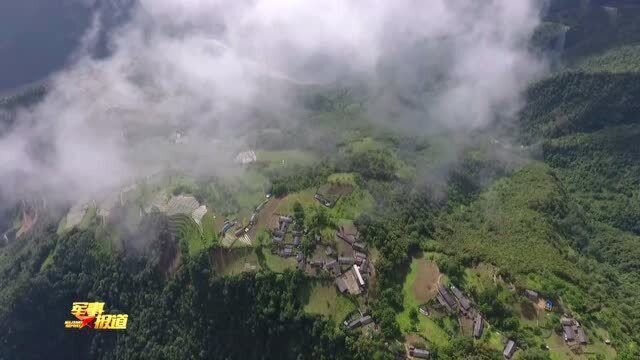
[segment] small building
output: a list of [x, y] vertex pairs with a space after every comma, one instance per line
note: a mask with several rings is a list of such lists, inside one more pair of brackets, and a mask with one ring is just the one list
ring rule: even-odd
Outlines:
[[539, 294], [535, 291], [527, 289], [527, 290], [524, 291], [525, 296], [531, 301], [533, 302], [537, 302], [539, 298]]
[[341, 265], [352, 265], [355, 263], [355, 259], [352, 257], [339, 257], [338, 259], [338, 263]]
[[353, 330], [361, 326], [360, 318], [353, 320], [347, 324], [348, 328]]
[[300, 236], [294, 236], [293, 240], [294, 246], [300, 246], [301, 242], [301, 240]]
[[361, 273], [366, 274], [369, 272], [368, 267], [368, 262], [365, 258], [365, 260], [363, 260], [359, 267], [360, 267], [360, 269]]
[[280, 216], [279, 218], [279, 222], [282, 223], [289, 224], [293, 222], [293, 219], [291, 217], [285, 216]]
[[373, 318], [369, 315], [364, 315], [366, 316], [362, 316], [360, 320], [361, 325], [364, 326], [369, 324], [373, 322]]
[[564, 340], [568, 342], [574, 341], [575, 339], [575, 335], [572, 326], [568, 325], [563, 325]]
[[577, 328], [577, 339], [579, 343], [585, 345], [588, 343], [588, 339], [585, 332], [584, 331], [584, 330], [581, 326]]
[[344, 280], [345, 279], [340, 278], [336, 278], [335, 281], [335, 283], [340, 293], [345, 293], [348, 289], [347, 285]]
[[283, 254], [286, 258], [287, 257], [293, 256], [293, 246], [291, 245], [286, 245], [283, 250]]
[[415, 348], [414, 349], [410, 349], [409, 354], [411, 356], [415, 358], [424, 359], [429, 359], [430, 357], [430, 353], [428, 350]]
[[331, 256], [333, 253], [333, 249], [331, 247], [327, 247], [325, 251], [325, 253], [327, 256]]
[[335, 260], [331, 260], [325, 264], [325, 269], [330, 272], [335, 276], [340, 276], [341, 270], [340, 272], [340, 267], [337, 261]]
[[364, 280], [361, 274], [358, 266], [354, 264], [353, 267], [355, 273], [358, 281], [359, 286], [363, 287], [365, 284]]
[[320, 267], [320, 268], [324, 266], [325, 265], [323, 260], [317, 259], [313, 259], [315, 260], [311, 260], [309, 264], [312, 266], [316, 267]]
[[515, 343], [514, 341], [510, 339], [507, 343], [503, 351], [503, 355], [505, 359], [511, 359], [516, 349]]
[[461, 310], [465, 315], [471, 308], [471, 306], [468, 300], [464, 295], [458, 288], [453, 285], [451, 285], [451, 291], [453, 294], [457, 299], [460, 305]]
[[298, 252], [296, 255], [296, 259], [299, 263], [300, 262], [304, 260], [304, 254], [303, 256], [302, 252]]
[[345, 233], [344, 228], [341, 228], [337, 233], [336, 235], [341, 239], [351, 245], [355, 242], [355, 237], [354, 235]]
[[272, 243], [277, 244], [278, 244], [282, 243], [283, 239], [283, 238], [275, 236], [272, 239]]
[[574, 325], [574, 320], [570, 318], [566, 317], [563, 317], [560, 319], [561, 325], [566, 326], [570, 326]]
[[475, 317], [474, 323], [473, 336], [478, 339], [482, 336], [484, 328], [484, 322], [481, 314], [477, 314], [476, 319]]
[[305, 262], [304, 260], [302, 261], [298, 261], [297, 264], [297, 269], [301, 271], [304, 271], [305, 267]]
[[354, 253], [354, 257], [364, 259], [368, 258], [366, 257], [368, 256], [364, 253], [363, 252], [355, 251]]
[[235, 221], [234, 223], [229, 222], [225, 222], [225, 223], [222, 229], [222, 233], [224, 234], [235, 225]]
[[354, 250], [363, 252], [366, 251], [366, 244], [362, 242], [354, 242], [352, 245]]
[[438, 289], [437, 299], [442, 305], [447, 307], [451, 309], [455, 309], [456, 307], [456, 303], [453, 297], [449, 291], [442, 285], [440, 285]]

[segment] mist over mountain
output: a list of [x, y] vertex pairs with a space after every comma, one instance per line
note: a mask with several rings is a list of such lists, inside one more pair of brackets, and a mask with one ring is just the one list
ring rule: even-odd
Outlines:
[[[373, 121], [425, 133], [438, 129], [467, 131], [484, 127], [498, 117], [513, 117], [519, 106], [522, 87], [543, 69], [541, 60], [529, 52], [527, 43], [539, 21], [540, 10], [534, 1], [493, 1], [475, 4], [464, 1], [398, 2], [327, 1], [316, 5], [298, 2], [240, 1], [138, 1], [131, 11], [130, 18], [112, 31], [110, 13], [118, 20], [127, 7], [119, 3], [76, 4], [94, 15], [67, 66], [52, 76], [46, 98], [33, 108], [19, 112], [14, 127], [3, 134], [0, 143], [4, 156], [0, 171], [4, 192], [46, 190], [59, 196], [80, 197], [124, 183], [170, 164], [179, 168], [184, 164], [203, 173], [230, 166], [234, 153], [247, 146], [245, 136], [274, 118], [282, 127], [297, 126], [306, 111], [292, 94], [309, 86], [326, 87], [357, 82], [365, 85], [366, 110]], [[191, 139], [188, 144], [178, 148], [167, 141], [179, 130]], [[202, 148], [211, 148], [215, 156], [202, 156]], [[110, 50], [105, 53], [96, 51], [104, 47]]]
[[[640, 352], [640, 3], [626, 0], [398, 0], [329, 0], [320, 2], [285, 0], [69, 0], [45, 2], [3, 2], [0, 11], [9, 31], [0, 33], [0, 81], [19, 85], [43, 78], [35, 83], [14, 88], [0, 96], [0, 359], [316, 359], [637, 360]], [[78, 301], [105, 303], [105, 311], [95, 319], [78, 312]], [[93, 329], [111, 324], [103, 314], [118, 315], [118, 329]]]
[[106, 38], [110, 30], [127, 19], [133, 0], [53, 0], [49, 1], [33, 0], [5, 0], [0, 5], [0, 54], [0, 93], [44, 80], [53, 73], [62, 69], [69, 64], [70, 58], [81, 42], [84, 35], [90, 27], [95, 16], [99, 16], [103, 27], [98, 42], [92, 53], [97, 56], [106, 56], [109, 52], [106, 46]]

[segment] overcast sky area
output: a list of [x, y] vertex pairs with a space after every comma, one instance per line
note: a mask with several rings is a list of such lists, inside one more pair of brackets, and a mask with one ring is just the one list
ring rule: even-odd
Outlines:
[[[127, 23], [109, 34], [110, 57], [97, 59], [92, 56], [102, 24], [98, 12], [67, 67], [52, 76], [50, 92], [42, 103], [19, 114], [17, 126], [0, 137], [0, 181], [5, 195], [27, 190], [47, 190], [70, 200], [129, 182], [134, 178], [183, 161], [205, 172], [228, 165], [237, 151], [247, 147], [237, 133], [251, 128], [256, 109], [281, 116], [283, 122], [297, 122], [296, 109], [287, 88], [292, 85], [330, 84], [351, 77], [366, 81], [371, 92], [367, 111], [373, 120], [425, 130], [435, 126], [464, 131], [481, 129], [497, 117], [513, 116], [519, 107], [521, 90], [545, 67], [527, 51], [527, 41], [538, 23], [540, 10], [533, 0], [428, 0], [335, 0], [313, 1], [289, 0], [140, 0]], [[190, 140], [179, 146], [170, 142], [179, 128]]]

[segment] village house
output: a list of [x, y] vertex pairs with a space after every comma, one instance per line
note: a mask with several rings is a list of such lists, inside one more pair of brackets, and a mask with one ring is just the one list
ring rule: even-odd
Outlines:
[[588, 339], [584, 330], [580, 325], [577, 329], [577, 338], [579, 343], [583, 345], [585, 345], [588, 343]]
[[533, 302], [537, 302], [539, 298], [539, 294], [535, 291], [527, 289], [527, 290], [524, 291], [524, 295], [531, 301]]
[[361, 273], [366, 274], [369, 272], [368, 267], [368, 263], [366, 259], [364, 260], [363, 260], [360, 266], [360, 269]]
[[345, 293], [348, 289], [347, 285], [343, 279], [339, 277], [334, 281], [340, 293]]
[[306, 265], [304, 260], [297, 262], [297, 266], [296, 266], [298, 270], [303, 271], [304, 271], [305, 267], [305, 265]]
[[325, 264], [325, 269], [330, 272], [335, 276], [340, 276], [341, 270], [340, 272], [340, 267], [337, 261], [335, 260], [331, 260]]
[[363, 278], [360, 272], [360, 270], [358, 266], [354, 264], [353, 266], [354, 272], [358, 281], [359, 286], [364, 287], [365, 285], [364, 279]]
[[571, 326], [569, 325], [563, 325], [564, 340], [567, 342], [571, 342], [575, 340], [575, 334]]
[[355, 242], [355, 236], [352, 234], [347, 234], [342, 226], [339, 231], [336, 234], [338, 237], [339, 238], [351, 245]]
[[438, 301], [442, 305], [450, 309], [455, 309], [456, 307], [456, 303], [451, 294], [443, 285], [439, 285], [437, 297], [436, 297]]
[[327, 247], [325, 251], [326, 256], [331, 256], [333, 253], [333, 249], [331, 247]]
[[359, 252], [356, 251], [354, 254], [355, 263], [359, 264], [357, 265], [363, 264], [361, 263], [367, 259], [367, 258], [366, 254]]
[[341, 265], [352, 265], [355, 263], [355, 259], [352, 257], [339, 257], [338, 259], [338, 263]]
[[285, 246], [283, 250], [283, 256], [285, 257], [289, 257], [293, 255], [293, 246], [291, 245], [285, 245]]
[[354, 329], [358, 328], [358, 327], [367, 325], [373, 322], [373, 318], [369, 315], [365, 315], [348, 323], [348, 328], [353, 330]]
[[574, 342], [584, 345], [588, 344], [588, 339], [586, 334], [579, 322], [574, 319], [564, 316], [560, 320], [563, 329], [563, 333], [565, 341], [569, 343]]
[[366, 244], [362, 242], [354, 242], [352, 245], [354, 250], [362, 252], [365, 252], [366, 250]]
[[482, 336], [484, 328], [484, 324], [483, 319], [481, 314], [477, 314], [475, 319], [474, 322], [473, 336], [478, 339]]
[[415, 358], [422, 359], [429, 359], [430, 357], [430, 353], [428, 350], [415, 348], [411, 346], [409, 351], [409, 355]]
[[451, 285], [451, 291], [453, 294], [457, 299], [460, 306], [461, 313], [466, 316], [467, 313], [471, 310], [471, 306], [469, 302], [469, 301], [459, 289], [453, 285]]
[[504, 359], [508, 359], [507, 360], [511, 359], [516, 349], [515, 343], [514, 341], [510, 339], [507, 343], [503, 351], [503, 352]]

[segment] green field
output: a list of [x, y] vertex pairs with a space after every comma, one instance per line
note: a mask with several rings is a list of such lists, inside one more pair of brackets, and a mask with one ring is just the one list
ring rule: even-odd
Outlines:
[[357, 182], [356, 180], [357, 174], [353, 173], [335, 173], [330, 175], [327, 179], [328, 184], [329, 183], [346, 184], [352, 185], [357, 188]]
[[356, 305], [346, 297], [337, 293], [335, 286], [331, 284], [323, 285], [317, 284], [310, 290], [308, 302], [304, 307], [304, 311], [311, 314], [317, 314], [329, 317], [336, 321], [339, 325], [347, 316], [347, 315], [356, 310]]
[[419, 322], [415, 328], [411, 322], [409, 313], [412, 308], [417, 310], [421, 303], [415, 297], [413, 293], [413, 288], [418, 271], [418, 263], [425, 260], [422, 258], [412, 259], [409, 272], [406, 277], [402, 288], [403, 300], [403, 311], [398, 314], [396, 318], [400, 326], [401, 331], [405, 334], [410, 334], [415, 333], [438, 345], [445, 346], [449, 340], [449, 336], [446, 331], [439, 326], [432, 318], [426, 317], [421, 314], [418, 315]]
[[273, 151], [261, 150], [256, 152], [257, 161], [260, 162], [267, 163], [267, 170], [275, 170], [283, 168], [288, 168], [296, 166], [310, 166], [318, 159], [311, 153], [299, 150], [287, 150]]

